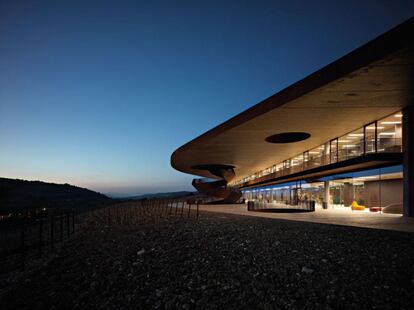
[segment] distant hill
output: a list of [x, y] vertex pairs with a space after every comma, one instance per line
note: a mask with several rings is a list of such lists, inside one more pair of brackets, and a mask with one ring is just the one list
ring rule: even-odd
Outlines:
[[191, 196], [195, 194], [194, 192], [186, 191], [180, 191], [176, 192], [172, 192], [158, 193], [154, 193], [146, 194], [135, 196], [125, 198], [123, 199], [130, 200], [137, 200], [147, 198], [147, 199], [154, 198], [175, 198]]
[[38, 181], [29, 181], [16, 179], [0, 178], [0, 212], [11, 212], [34, 208], [75, 208], [84, 209], [112, 203], [114, 200], [102, 194], [83, 188], [67, 184], [61, 184], [49, 183]]

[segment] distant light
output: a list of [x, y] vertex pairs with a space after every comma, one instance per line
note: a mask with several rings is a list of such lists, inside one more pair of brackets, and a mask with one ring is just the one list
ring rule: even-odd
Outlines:
[[399, 117], [400, 118], [404, 116], [401, 114], [395, 114], [394, 117]]
[[365, 135], [362, 133], [352, 133], [347, 135], [350, 137], [361, 137]]
[[380, 135], [384, 135], [391, 136], [396, 134], [393, 132], [382, 132], [378, 134]]

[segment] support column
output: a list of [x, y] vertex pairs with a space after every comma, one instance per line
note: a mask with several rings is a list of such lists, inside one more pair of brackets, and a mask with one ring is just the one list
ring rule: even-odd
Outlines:
[[403, 110], [403, 133], [402, 131], [403, 137], [402, 141], [404, 154], [403, 161], [403, 215], [409, 217], [414, 217], [414, 106], [410, 105]]
[[324, 184], [324, 192], [325, 190], [324, 197], [324, 201], [326, 204], [326, 208], [329, 209], [330, 209], [330, 196], [329, 187], [330, 183], [329, 181], [325, 181]]

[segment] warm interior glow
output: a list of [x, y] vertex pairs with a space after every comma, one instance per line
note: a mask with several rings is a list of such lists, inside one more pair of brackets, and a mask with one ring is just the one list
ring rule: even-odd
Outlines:
[[401, 121], [384, 121], [380, 123], [383, 124], [385, 125], [388, 124], [401, 124]]
[[[302, 170], [310, 169], [315, 166], [325, 165], [329, 163], [340, 161], [367, 153], [384, 152], [401, 152], [402, 148], [401, 143], [401, 126], [394, 126], [402, 124], [402, 121], [395, 118], [400, 118], [404, 115], [400, 112], [396, 112], [395, 114], [382, 118], [371, 124], [357, 129], [327, 142], [303, 153], [275, 165], [271, 171], [280, 173], [280, 171], [286, 170], [286, 173], [291, 173], [289, 168], [295, 166], [301, 166], [302, 162], [307, 164], [303, 166]], [[260, 171], [260, 175], [266, 175], [268, 170]], [[256, 179], [257, 173], [251, 176], [251, 179]], [[234, 182], [234, 184], [240, 184], [242, 180]], [[367, 133], [368, 129], [370, 131], [376, 131], [376, 133], [372, 132]], [[379, 123], [388, 126], [378, 126]], [[382, 130], [387, 130], [384, 132], [379, 132]], [[329, 155], [326, 159], [324, 155]]]
[[[375, 130], [375, 126], [370, 127], [372, 126], [368, 127], [366, 127], [366, 130]], [[377, 125], [377, 129], [380, 130], [385, 128], [386, 127], [378, 126]]]

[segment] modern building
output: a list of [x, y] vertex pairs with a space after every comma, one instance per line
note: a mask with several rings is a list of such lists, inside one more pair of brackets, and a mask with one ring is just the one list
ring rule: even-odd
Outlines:
[[350, 212], [400, 213], [406, 216], [414, 217], [414, 39], [414, 17], [348, 54], [212, 129], [177, 149], [171, 156], [171, 165], [179, 171], [208, 178], [194, 180], [193, 185], [201, 191], [229, 202], [237, 200], [252, 201], [263, 207], [291, 208], [311, 205], [316, 207], [316, 213], [324, 209], [341, 208]]

